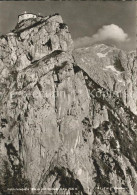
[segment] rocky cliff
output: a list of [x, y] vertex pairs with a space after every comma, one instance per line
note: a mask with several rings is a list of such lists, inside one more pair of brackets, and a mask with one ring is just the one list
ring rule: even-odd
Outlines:
[[48, 17], [43, 17], [29, 18], [18, 22], [14, 30], [0, 38], [0, 133], [0, 168], [1, 172], [0, 179], [0, 193], [8, 195], [37, 194], [45, 194], [98, 195], [136, 195], [137, 191], [137, 108], [136, 102], [137, 98], [136, 94], [137, 84], [136, 76], [137, 72], [136, 56], [134, 52], [127, 53], [116, 48], [104, 45], [95, 45], [91, 47], [73, 51], [73, 42], [67, 26], [63, 21], [60, 15], [56, 14]]

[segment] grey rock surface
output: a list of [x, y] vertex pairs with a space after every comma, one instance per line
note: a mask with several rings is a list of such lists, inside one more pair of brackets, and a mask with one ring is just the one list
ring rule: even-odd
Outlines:
[[[127, 53], [116, 48], [104, 45], [97, 45], [87, 48], [73, 50], [73, 42], [67, 26], [63, 21], [60, 15], [56, 14], [48, 17], [39, 17], [26, 19], [19, 22], [12, 32], [0, 38], [0, 118], [0, 169], [1, 173], [0, 178], [0, 193], [13, 195], [28, 194], [36, 194], [31, 188], [37, 189], [37, 194], [44, 194], [48, 194], [47, 189], [50, 189], [51, 194], [60, 194], [97, 195], [137, 195], [137, 107], [136, 103], [137, 99], [137, 86], [136, 77], [137, 71], [136, 56], [134, 52]], [[31, 190], [17, 191], [22, 188]], [[16, 189], [15, 191], [9, 190], [12, 188]]]

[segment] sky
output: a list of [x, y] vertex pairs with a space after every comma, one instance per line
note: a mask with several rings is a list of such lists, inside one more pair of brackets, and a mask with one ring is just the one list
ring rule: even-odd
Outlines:
[[136, 40], [136, 10], [135, 1], [124, 1], [126, 2], [118, 1], [0, 1], [0, 34], [5, 34], [9, 32], [14, 28], [18, 20], [18, 15], [25, 11], [37, 14], [41, 12], [41, 15], [46, 16], [51, 14], [58, 13], [62, 16], [63, 20], [68, 26], [75, 44], [75, 48], [84, 47], [89, 46], [95, 43], [102, 43], [113, 44], [120, 48], [124, 50], [135, 50], [136, 43], [135, 38]]

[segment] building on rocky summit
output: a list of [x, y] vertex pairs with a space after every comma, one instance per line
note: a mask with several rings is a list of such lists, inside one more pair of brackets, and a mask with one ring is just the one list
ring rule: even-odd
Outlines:
[[27, 19], [33, 18], [42, 17], [42, 15], [41, 17], [39, 13], [38, 15], [31, 13], [27, 13], [25, 10], [25, 12], [19, 15], [18, 18], [18, 22], [20, 22]]

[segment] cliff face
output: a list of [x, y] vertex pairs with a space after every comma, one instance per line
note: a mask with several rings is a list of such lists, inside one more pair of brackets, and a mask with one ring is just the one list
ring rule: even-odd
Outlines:
[[75, 59], [79, 66], [87, 72], [93, 80], [99, 84], [102, 87], [109, 91], [112, 91], [123, 100], [124, 104], [131, 109], [132, 112], [137, 115], [137, 84], [136, 86], [137, 80], [137, 70], [136, 55], [135, 51], [127, 53], [115, 47], [108, 46], [103, 44], [99, 44], [101, 45], [94, 45], [93, 47], [78, 49], [74, 51], [74, 53]]
[[[0, 179], [0, 190], [1, 194], [26, 194], [37, 193], [32, 190], [17, 191], [21, 188], [36, 188], [38, 194], [48, 193], [61, 195], [63, 193], [90, 195], [101, 194], [135, 195], [137, 191], [137, 127], [136, 104], [136, 59], [134, 53], [127, 54], [117, 49], [103, 45], [97, 45], [90, 48], [75, 50], [72, 55], [73, 47], [73, 43], [67, 25], [63, 23], [61, 16], [57, 14], [52, 16], [32, 18], [24, 20], [18, 23], [14, 30], [10, 33], [1, 37], [0, 42], [1, 55], [0, 62], [0, 118], [1, 122], [0, 133], [0, 168], [1, 172]], [[17, 188], [13, 192], [11, 188]]]

